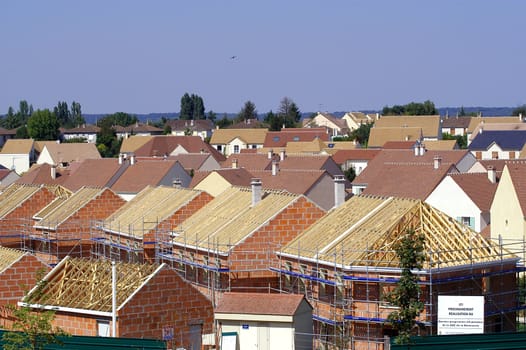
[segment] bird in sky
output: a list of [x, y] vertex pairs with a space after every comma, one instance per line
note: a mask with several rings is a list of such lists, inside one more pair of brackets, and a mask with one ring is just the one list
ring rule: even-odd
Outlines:
[[230, 59], [232, 59], [232, 60], [237, 58], [237, 56], [233, 55], [235, 56], [231, 56]]

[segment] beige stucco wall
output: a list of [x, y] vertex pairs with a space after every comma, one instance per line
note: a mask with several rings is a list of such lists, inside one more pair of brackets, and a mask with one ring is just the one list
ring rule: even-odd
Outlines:
[[504, 240], [523, 240], [525, 232], [525, 227], [524, 216], [507, 167], [505, 166], [498, 186], [495, 195], [490, 211], [491, 215], [491, 235], [492, 239], [498, 239], [500, 234]]
[[218, 174], [216, 172], [212, 172], [212, 173], [200, 182], [196, 187], [194, 188], [198, 190], [205, 191], [211, 195], [215, 197], [217, 196], [227, 189], [231, 187], [231, 184]]

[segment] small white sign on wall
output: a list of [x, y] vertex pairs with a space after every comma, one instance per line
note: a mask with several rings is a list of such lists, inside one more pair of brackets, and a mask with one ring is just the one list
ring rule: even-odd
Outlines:
[[484, 333], [484, 296], [452, 296], [438, 295], [438, 335], [459, 334], [480, 334]]

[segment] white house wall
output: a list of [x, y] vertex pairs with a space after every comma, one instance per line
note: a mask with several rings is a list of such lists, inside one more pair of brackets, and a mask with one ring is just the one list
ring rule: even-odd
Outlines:
[[27, 172], [30, 167], [30, 163], [29, 154], [0, 154], [0, 165], [1, 165], [8, 169], [15, 170], [17, 174], [21, 174]]
[[47, 147], [44, 146], [44, 147], [38, 158], [36, 163], [39, 164], [47, 164], [51, 165], [55, 164], [53, 159], [47, 148]]
[[435, 189], [428, 197], [425, 202], [455, 219], [462, 217], [474, 218], [474, 224], [471, 228], [478, 232], [480, 232], [487, 224], [486, 222], [482, 223], [481, 220], [481, 211], [476, 205], [465, 193], [451, 177], [447, 176]]

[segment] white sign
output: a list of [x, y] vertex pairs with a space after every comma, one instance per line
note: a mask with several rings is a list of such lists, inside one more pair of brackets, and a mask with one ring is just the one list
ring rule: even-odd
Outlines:
[[438, 335], [459, 334], [482, 334], [484, 331], [484, 296], [450, 296], [438, 295]]

